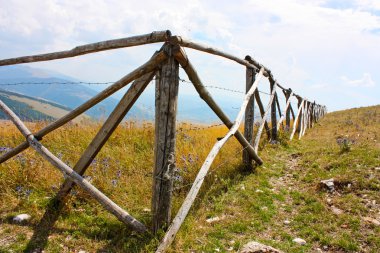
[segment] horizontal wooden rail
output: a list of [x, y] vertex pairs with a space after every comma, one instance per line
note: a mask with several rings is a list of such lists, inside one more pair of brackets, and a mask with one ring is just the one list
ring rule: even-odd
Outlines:
[[70, 50], [36, 55], [13, 58], [8, 59], [0, 60], [0, 66], [11, 65], [26, 63], [45, 61], [67, 58], [73, 57], [86, 54], [115, 49], [135, 46], [154, 43], [167, 41], [171, 37], [171, 33], [168, 29], [167, 31], [159, 31], [137, 36], [130, 37], [105, 41], [89, 44], [78, 46]]
[[34, 149], [54, 166], [60, 170], [63, 174], [67, 176], [98, 201], [103, 207], [116, 216], [119, 220], [128, 225], [134, 229], [139, 232], [146, 232], [147, 230], [145, 226], [127, 212], [121, 208], [91, 184], [58, 158], [55, 156], [36, 139], [30, 131], [21, 121], [15, 113], [0, 100], [0, 107], [8, 116], [17, 127], [27, 140], [30, 146]]

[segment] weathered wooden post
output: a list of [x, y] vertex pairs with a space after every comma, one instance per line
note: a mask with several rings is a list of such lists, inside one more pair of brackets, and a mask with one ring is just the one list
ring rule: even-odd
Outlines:
[[[275, 95], [275, 99], [273, 99], [273, 101], [271, 105], [271, 143], [276, 143], [278, 139], [277, 126], [276, 106], [276, 92]], [[273, 90], [276, 89], [275, 84], [275, 80], [272, 78], [269, 79], [270, 83], [270, 88], [272, 94], [273, 92]]]
[[155, 164], [153, 176], [153, 185], [152, 208], [153, 222], [152, 229], [155, 234], [160, 228], [164, 229], [170, 223], [171, 219], [172, 187], [173, 189], [173, 173], [175, 166], [175, 154], [176, 120], [177, 104], [179, 81], [179, 64], [175, 59], [172, 52], [172, 46], [167, 44], [164, 50], [166, 51], [170, 58], [166, 62], [161, 65], [156, 77], [155, 120]]
[[[291, 110], [290, 105], [286, 110], [286, 126], [285, 131], [289, 131], [290, 129], [290, 116]], [[286, 90], [284, 90], [284, 93], [286, 98], [286, 102], [288, 102], [289, 101], [292, 90], [290, 89]]]
[[[299, 115], [297, 130], [297, 133], [300, 133], [301, 131], [302, 122], [303, 118], [302, 119], [302, 114]], [[301, 104], [303, 99], [301, 97], [297, 97], [298, 103], [298, 107], [300, 110], [300, 106]], [[294, 122], [295, 125], [298, 122]]]
[[[244, 136], [251, 145], [253, 145], [253, 137], [254, 115], [254, 96], [251, 96], [246, 109], [245, 112], [244, 133]], [[252, 86], [255, 80], [255, 76], [256, 74], [254, 69], [252, 68], [247, 67], [246, 70], [246, 92], [248, 92]], [[252, 161], [253, 160], [250, 156], [247, 150], [243, 150], [243, 163], [245, 167], [246, 170], [253, 170]]]

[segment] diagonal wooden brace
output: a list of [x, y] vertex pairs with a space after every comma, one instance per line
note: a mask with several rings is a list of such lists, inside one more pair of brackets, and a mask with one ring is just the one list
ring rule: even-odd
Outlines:
[[[75, 165], [74, 169], [79, 175], [83, 175], [88, 167], [109, 138], [130, 109], [141, 94], [145, 89], [155, 74], [154, 71], [141, 77], [135, 81], [133, 83], [110, 115], [105, 122], [94, 138]], [[74, 182], [68, 179], [66, 179], [62, 185], [57, 195], [57, 200], [62, 200], [70, 191], [74, 185]]]
[[66, 175], [83, 189], [87, 192], [93, 197], [106, 209], [117, 217], [121, 221], [126, 224], [130, 226], [137, 231], [142, 232], [146, 232], [147, 230], [145, 226], [127, 212], [121, 208], [105, 195], [95, 187], [77, 173], [71, 168], [54, 155], [38, 141], [30, 131], [21, 121], [15, 113], [0, 100], [0, 108], [4, 111], [17, 127], [27, 140], [30, 146], [34, 149], [40, 154], [54, 166], [59, 169], [62, 173]]
[[[176, 59], [184, 69], [192, 83], [202, 99], [206, 102], [215, 113], [229, 129], [233, 126], [233, 124], [225, 113], [221, 109], [214, 100], [201, 81], [196, 71], [192, 65], [189, 61], [184, 51], [179, 46], [175, 46], [173, 52]], [[262, 159], [256, 153], [252, 146], [246, 139], [240, 131], [235, 131], [234, 135], [239, 142], [247, 151], [251, 157], [258, 165], [262, 165], [263, 163]]]
[[[35, 136], [37, 140], [41, 140], [43, 136], [44, 136], [60, 127], [84, 112], [95, 105], [102, 101], [134, 80], [142, 76], [147, 73], [154, 71], [160, 63], [167, 59], [166, 53], [162, 51], [159, 51], [147, 62], [133, 71], [122, 78], [118, 81], [101, 92], [61, 118], [50, 124], [36, 133]], [[29, 142], [24, 142], [15, 148], [9, 151], [0, 157], [0, 164], [6, 161], [29, 147]]]

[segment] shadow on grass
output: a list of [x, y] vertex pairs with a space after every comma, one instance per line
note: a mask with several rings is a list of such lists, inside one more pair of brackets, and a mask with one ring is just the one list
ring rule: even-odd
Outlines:
[[[93, 224], [88, 224], [87, 228], [71, 229], [56, 229], [54, 226], [63, 210], [65, 205], [62, 201], [57, 200], [57, 198], [53, 198], [50, 202], [42, 218], [38, 224], [34, 226], [34, 232], [24, 251], [27, 253], [31, 252], [36, 253], [42, 252], [46, 247], [48, 243], [48, 238], [51, 233], [57, 233], [62, 234], [66, 233], [73, 234], [78, 232], [88, 238], [98, 241], [109, 241], [109, 244], [103, 249], [98, 252], [120, 252], [120, 250], [124, 249], [129, 245], [133, 248], [135, 252], [139, 252], [142, 249], [155, 238], [149, 234], [140, 234], [132, 230], [122, 223], [109, 221], [101, 222], [101, 225]], [[8, 222], [15, 224], [10, 219]], [[99, 226], [99, 229], [94, 229], [94, 227]]]
[[[54, 227], [65, 206], [63, 202], [56, 197], [51, 199], [43, 216], [39, 223], [33, 226], [35, 230], [24, 251], [27, 253], [32, 252], [36, 253], [41, 252], [47, 247], [49, 235], [53, 233], [61, 234], [66, 233], [72, 234], [76, 232], [79, 232], [88, 238], [98, 241], [107, 241], [107, 245], [96, 252], [118, 252], [122, 251], [131, 252], [139, 252], [154, 249], [159, 241], [158, 238], [150, 234], [138, 234], [120, 222], [105, 221], [100, 224], [89, 224], [88, 228], [70, 229], [58, 229]], [[192, 209], [198, 209], [202, 201], [209, 196], [217, 196], [227, 191], [230, 185], [236, 184], [246, 176], [254, 172], [255, 167], [248, 169], [244, 164], [241, 164], [235, 169], [235, 173], [227, 173], [223, 175], [224, 180], [228, 181], [228, 184], [213, 185], [205, 183], [202, 190], [199, 195], [199, 201], [196, 201]], [[11, 224], [15, 224], [12, 220], [0, 221], [7, 222]], [[32, 226], [27, 224], [19, 224], [17, 225]], [[99, 229], [93, 229], [98, 225]]]

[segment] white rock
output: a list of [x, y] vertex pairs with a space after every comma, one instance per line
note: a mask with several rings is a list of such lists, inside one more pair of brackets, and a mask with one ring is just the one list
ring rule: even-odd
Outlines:
[[334, 180], [332, 177], [331, 179], [323, 180], [320, 181], [320, 184], [324, 186], [330, 191], [331, 191], [331, 192], [335, 190]]
[[334, 214], [339, 215], [343, 214], [343, 210], [340, 209], [334, 206], [331, 206], [331, 209]]
[[274, 248], [257, 242], [253, 241], [244, 245], [240, 251], [238, 252], [243, 253], [264, 253], [262, 252], [271, 253], [283, 253], [283, 252]]
[[299, 238], [295, 238], [294, 240], [293, 238], [293, 242], [294, 242], [301, 245], [305, 245], [306, 243], [307, 242], [303, 239]]
[[206, 222], [211, 224], [212, 223], [219, 221], [224, 219], [224, 216], [219, 217], [217, 216], [215, 217], [214, 217], [206, 219]]
[[28, 220], [32, 217], [28, 214], [20, 214], [16, 216], [13, 218], [14, 223], [15, 222], [19, 222], [20, 223]]
[[79, 250], [78, 253], [87, 253], [87, 252], [83, 250]]
[[284, 220], [284, 222], [283, 222], [285, 225], [289, 225], [290, 223], [290, 221], [288, 220]]
[[259, 189], [258, 189], [254, 192], [259, 193], [263, 193], [263, 191]]
[[376, 226], [380, 226], [380, 221], [377, 220], [373, 218], [369, 217], [363, 217], [362, 219], [367, 222], [371, 223]]
[[246, 189], [244, 185], [243, 185], [239, 188], [244, 191]]

